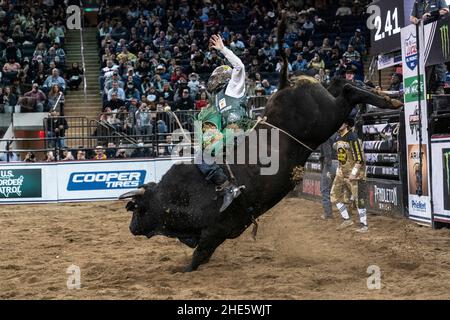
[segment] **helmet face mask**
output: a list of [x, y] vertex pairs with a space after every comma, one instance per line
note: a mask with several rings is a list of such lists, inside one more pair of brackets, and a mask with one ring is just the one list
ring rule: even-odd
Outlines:
[[217, 67], [213, 72], [210, 77], [207, 84], [207, 90], [211, 93], [215, 93], [224, 87], [230, 81], [232, 72], [232, 68], [230, 66], [226, 65], [222, 65], [222, 66]]

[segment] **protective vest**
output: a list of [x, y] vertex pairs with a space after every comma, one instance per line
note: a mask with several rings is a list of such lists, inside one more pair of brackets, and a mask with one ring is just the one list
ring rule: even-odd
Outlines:
[[215, 106], [217, 110], [222, 116], [222, 128], [224, 128], [228, 125], [232, 123], [238, 122], [246, 117], [245, 94], [243, 97], [237, 98], [232, 97], [225, 94], [226, 87], [220, 91], [213, 97]]
[[365, 179], [366, 175], [365, 157], [361, 142], [358, 138], [357, 134], [351, 131], [350, 131], [343, 136], [339, 136], [335, 144], [335, 148], [337, 153], [337, 158], [339, 162], [339, 166], [337, 172], [337, 174], [347, 178], [351, 175], [351, 172], [354, 167], [356, 163], [360, 163], [361, 167], [358, 172], [357, 177], [359, 179]]

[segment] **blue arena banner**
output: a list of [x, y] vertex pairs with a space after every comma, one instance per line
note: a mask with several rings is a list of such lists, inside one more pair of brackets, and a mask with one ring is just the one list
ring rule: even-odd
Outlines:
[[77, 172], [71, 173], [67, 187], [67, 191], [92, 190], [98, 190], [121, 189], [135, 188], [143, 184], [145, 180], [146, 172], [145, 170], [137, 170], [135, 171], [113, 171], [91, 172]]

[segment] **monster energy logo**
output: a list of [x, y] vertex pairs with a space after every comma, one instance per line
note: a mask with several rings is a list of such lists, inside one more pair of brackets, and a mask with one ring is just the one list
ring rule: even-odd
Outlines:
[[449, 169], [450, 163], [449, 165], [450, 152], [448, 152], [444, 154], [445, 160], [446, 171], [447, 185], [447, 189], [450, 193], [450, 167]]
[[450, 43], [449, 34], [448, 25], [444, 25], [440, 27], [441, 44], [442, 50], [442, 54], [445, 60], [446, 59], [447, 59], [449, 55], [450, 51]]

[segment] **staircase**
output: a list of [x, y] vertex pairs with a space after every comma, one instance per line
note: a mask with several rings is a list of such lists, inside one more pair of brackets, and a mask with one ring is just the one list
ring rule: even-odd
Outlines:
[[[65, 116], [87, 117], [89, 119], [97, 119], [102, 110], [102, 100], [99, 94], [99, 74], [100, 68], [96, 36], [97, 28], [84, 28], [83, 33], [85, 68], [85, 80], [87, 83], [86, 96], [83, 89], [83, 82], [78, 90], [73, 91], [67, 90], [65, 98]], [[74, 61], [78, 63], [82, 67], [81, 47], [80, 34], [79, 30], [68, 30], [66, 37], [66, 65], [68, 69]]]
[[[84, 28], [83, 33], [85, 68], [86, 94], [85, 94], [83, 81], [78, 90], [66, 90], [65, 101], [64, 114], [67, 118], [69, 129], [66, 134], [67, 139], [66, 143], [69, 148], [76, 148], [80, 146], [87, 147], [96, 143], [90, 136], [94, 129], [89, 126], [90, 120], [97, 119], [102, 109], [102, 100], [99, 94], [99, 72], [100, 68], [96, 36], [97, 28]], [[66, 37], [65, 52], [66, 50], [66, 67], [69, 68], [74, 61], [82, 68], [81, 43], [80, 34], [79, 30], [68, 30]]]
[[[396, 66], [387, 68], [381, 70], [381, 86], [383, 90], [387, 90], [389, 88], [391, 76], [393, 72], [394, 73], [396, 69]], [[372, 83], [377, 86], [378, 86], [380, 82], [379, 79], [379, 73], [377, 67], [373, 75]], [[369, 74], [369, 68], [371, 60], [372, 59], [366, 59], [368, 60], [364, 62], [364, 74], [367, 75]]]

